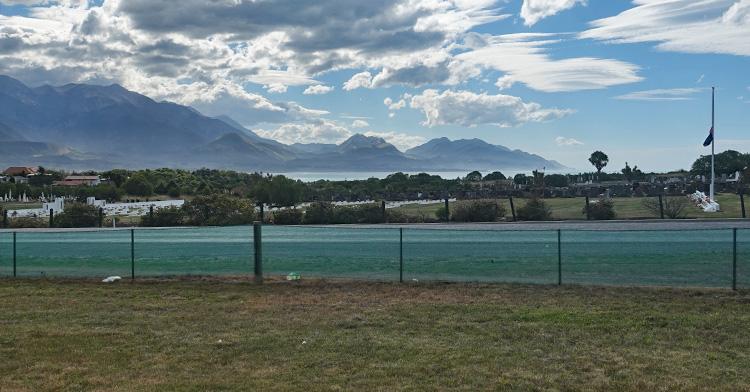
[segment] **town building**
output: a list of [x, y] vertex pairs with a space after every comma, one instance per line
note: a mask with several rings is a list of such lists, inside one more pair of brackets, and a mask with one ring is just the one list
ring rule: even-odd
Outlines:
[[4, 175], [12, 177], [25, 177], [31, 175], [36, 175], [39, 171], [39, 167], [8, 167], [3, 173]]
[[95, 186], [100, 184], [101, 180], [99, 176], [89, 176], [71, 175], [66, 177], [61, 181], [55, 181], [53, 185], [60, 186]]

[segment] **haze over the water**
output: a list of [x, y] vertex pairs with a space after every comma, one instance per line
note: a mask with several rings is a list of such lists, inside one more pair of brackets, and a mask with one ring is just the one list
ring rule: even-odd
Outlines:
[[154, 98], [191, 106], [210, 116], [226, 115], [258, 134], [285, 143], [340, 143], [356, 133], [381, 137], [403, 151], [437, 137], [484, 139], [491, 143], [529, 152], [574, 168], [586, 167], [589, 154], [596, 149], [608, 153], [613, 171], [623, 167], [626, 161], [648, 172], [687, 168], [700, 155], [710, 151], [700, 146], [710, 126], [710, 86], [717, 86], [716, 148], [749, 151], [748, 116], [750, 109], [750, 2], [743, 0], [674, 1], [496, 0], [390, 0], [383, 2], [328, 0], [227, 1], [105, 0], [0, 0], [0, 75], [9, 75], [30, 85], [78, 83], [116, 84]]

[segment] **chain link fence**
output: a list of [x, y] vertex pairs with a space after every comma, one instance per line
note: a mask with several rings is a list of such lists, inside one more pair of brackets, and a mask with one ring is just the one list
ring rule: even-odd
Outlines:
[[194, 276], [253, 276], [256, 249], [261, 249], [262, 270], [266, 276], [284, 276], [294, 272], [304, 277], [400, 281], [511, 282], [517, 283], [692, 287], [743, 288], [750, 286], [750, 229], [664, 230], [507, 230], [481, 227], [456, 229], [448, 225], [408, 226], [263, 226], [261, 237], [253, 237], [253, 226], [152, 229], [93, 229], [0, 231], [0, 277], [81, 277], [100, 278], [116, 275], [127, 278]]

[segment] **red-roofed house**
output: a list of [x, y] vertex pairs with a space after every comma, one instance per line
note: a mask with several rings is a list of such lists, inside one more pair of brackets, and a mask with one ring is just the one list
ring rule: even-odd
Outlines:
[[60, 186], [79, 186], [83, 185], [88, 186], [95, 186], [100, 184], [101, 180], [99, 176], [80, 176], [72, 175], [66, 177], [61, 181], [55, 181], [53, 185]]
[[21, 176], [25, 177], [25, 176], [37, 174], [38, 172], [38, 167], [8, 167], [3, 173], [3, 174], [14, 177]]

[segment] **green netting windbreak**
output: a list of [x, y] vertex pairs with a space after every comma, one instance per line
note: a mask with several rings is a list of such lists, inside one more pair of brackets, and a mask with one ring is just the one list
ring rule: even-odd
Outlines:
[[737, 287], [745, 289], [750, 288], [750, 229], [737, 229]]
[[16, 244], [17, 260], [17, 275], [23, 277], [83, 277], [104, 278], [110, 276], [119, 276], [126, 277], [130, 268], [130, 236], [128, 231], [118, 230], [76, 231], [55, 232], [21, 231], [17, 232]]
[[286, 275], [290, 273], [298, 273], [303, 276], [384, 280], [399, 280], [399, 228], [382, 228], [370, 229], [341, 226], [335, 227], [301, 227], [263, 226], [263, 263], [264, 275]]
[[557, 231], [493, 231], [404, 229], [404, 279], [451, 281], [552, 283], [557, 283]]
[[7, 277], [12, 276], [12, 265], [13, 261], [12, 259], [13, 255], [12, 232], [0, 232], [0, 277]]
[[586, 284], [716, 287], [730, 288], [732, 281], [732, 258], [733, 238], [732, 229], [715, 230], [659, 231], [562, 231], [562, 283]]
[[253, 276], [253, 226], [231, 226], [226, 227], [175, 228], [165, 229], [138, 229], [134, 231], [135, 255], [135, 277], [146, 277], [202, 275], [227, 276]]

